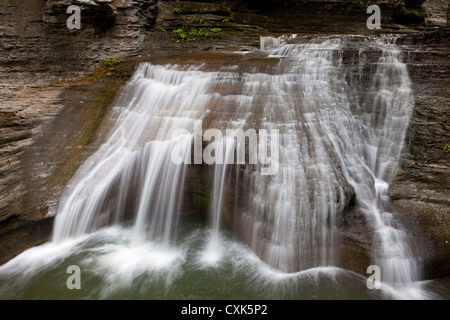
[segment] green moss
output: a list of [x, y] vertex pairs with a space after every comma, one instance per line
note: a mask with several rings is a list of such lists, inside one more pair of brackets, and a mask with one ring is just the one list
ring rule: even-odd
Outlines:
[[206, 21], [204, 19], [200, 18], [195, 14], [196, 15], [193, 15], [191, 19], [192, 23], [202, 24]]
[[179, 28], [177, 29], [172, 31], [172, 33], [177, 35], [179, 37], [177, 38], [171, 38], [172, 40], [183, 41], [181, 42], [188, 41], [195, 41], [199, 39], [200, 38], [206, 38], [210, 37], [208, 32], [206, 32], [202, 29], [188, 28], [189, 29]]
[[182, 26], [182, 30], [183, 28], [186, 32], [187, 31], [190, 29], [190, 22], [188, 21], [184, 21]]
[[9, 127], [14, 125], [15, 124], [14, 113], [12, 112], [1, 112], [0, 115], [0, 126], [2, 126]]
[[227, 20], [229, 22], [233, 22], [234, 20], [234, 14], [230, 8], [228, 7], [223, 8], [225, 9], [225, 10], [229, 15], [230, 16], [226, 19], [223, 20]]
[[450, 151], [450, 145], [448, 144], [444, 146], [443, 151], [445, 153], [449, 153]]
[[180, 8], [175, 8], [171, 11], [175, 14], [182, 14], [183, 12], [184, 11]]
[[106, 58], [108, 59], [104, 59], [97, 69], [97, 71], [95, 75], [95, 78], [99, 79], [110, 76], [117, 76], [123, 78], [124, 78], [129, 76], [131, 71], [128, 63], [123, 63], [119, 60], [114, 58]]
[[116, 59], [112, 59], [108, 58], [106, 59], [104, 59], [103, 62], [104, 65], [109, 68], [113, 68], [121, 63], [120, 62], [120, 61]]
[[186, 39], [186, 37], [187, 37], [184, 29], [183, 28], [179, 28], [179, 29], [174, 30], [171, 32], [179, 36], [182, 40]]
[[406, 14], [407, 15], [423, 16], [421, 15], [423, 14], [416, 9], [412, 8], [407, 8], [404, 6], [402, 6], [402, 13]]

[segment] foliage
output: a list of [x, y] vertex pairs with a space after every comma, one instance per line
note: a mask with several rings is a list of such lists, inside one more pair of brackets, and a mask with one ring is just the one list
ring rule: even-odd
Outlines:
[[[196, 13], [190, 17], [190, 19], [183, 22], [182, 26], [181, 26], [171, 32], [177, 36], [171, 39], [178, 42], [190, 41], [194, 41], [200, 38], [208, 38], [213, 41], [215, 38], [207, 32], [200, 28], [201, 29], [192, 28], [193, 25], [203, 24], [207, 23], [211, 26], [215, 24], [215, 21], [211, 20], [206, 20], [199, 17]], [[222, 7], [222, 10], [224, 10], [230, 15], [222, 20], [223, 23], [231, 23], [233, 20], [233, 13], [231, 9]], [[220, 32], [223, 30], [220, 28], [211, 28], [210, 31], [215, 34]], [[179, 14], [183, 12], [180, 8], [175, 8], [172, 12], [176, 14]], [[166, 32], [165, 29], [160, 28], [161, 31]]]
[[195, 23], [203, 24], [205, 21], [204, 19], [200, 18], [196, 15], [193, 15], [192, 18], [192, 22]]
[[185, 30], [181, 28], [177, 29], [172, 31], [173, 33], [178, 35], [180, 38], [184, 40], [185, 38], [186, 40], [186, 37]]
[[[115, 59], [111, 59], [107, 58], [108, 59], [104, 59], [103, 62], [104, 66], [108, 68], [110, 72], [111, 71], [114, 71], [117, 66], [121, 63], [119, 60]], [[106, 72], [106, 70], [103, 71]]]
[[[111, 72], [115, 72], [121, 63], [121, 61], [117, 59], [111, 58], [107, 58], [102, 61], [103, 65], [103, 67], [100, 74], [97, 74], [96, 77], [98, 79], [105, 77], [112, 74]], [[126, 76], [126, 73], [125, 75], [123, 71], [120, 75], [121, 76]]]
[[189, 31], [189, 35], [193, 37], [200, 37], [205, 35], [204, 31], [201, 29], [191, 29], [193, 30]]
[[445, 147], [443, 148], [443, 152], [445, 153], [449, 153], [450, 151], [450, 145], [449, 144], [445, 145]]
[[402, 13], [406, 15], [407, 15], [421, 16], [421, 13], [416, 9], [411, 8], [407, 8], [404, 6], [402, 6]]
[[229, 22], [233, 22], [234, 20], [234, 14], [230, 8], [226, 7], [226, 11], [227, 11], [229, 15], [228, 20]]
[[109, 67], [115, 66], [121, 63], [120, 62], [120, 61], [116, 59], [110, 59], [108, 58], [103, 60], [104, 64]]
[[206, 32], [202, 29], [190, 29], [186, 30], [182, 28], [181, 28], [171, 31], [178, 36], [183, 42], [184, 40], [189, 41], [194, 41], [201, 37], [205, 37], [205, 38], [209, 37], [209, 33]]

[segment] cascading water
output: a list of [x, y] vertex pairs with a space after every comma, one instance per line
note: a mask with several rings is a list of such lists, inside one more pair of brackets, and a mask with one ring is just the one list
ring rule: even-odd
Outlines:
[[217, 265], [223, 254], [220, 243], [221, 241], [220, 233], [221, 227], [223, 198], [225, 193], [224, 189], [226, 185], [226, 177], [228, 169], [234, 158], [235, 145], [234, 140], [225, 137], [217, 141], [216, 154], [216, 162], [214, 166], [214, 174], [212, 179], [213, 185], [211, 196], [211, 205], [209, 209], [209, 224], [211, 229], [208, 242], [201, 255], [201, 260], [209, 265]]
[[263, 50], [271, 49], [279, 47], [286, 44], [291, 40], [296, 38], [298, 34], [293, 34], [289, 35], [282, 35], [278, 37], [268, 36], [261, 36], [260, 39], [260, 49]]
[[124, 91], [119, 102], [120, 114], [108, 140], [81, 167], [61, 203], [56, 219], [53, 239], [58, 242], [66, 238], [94, 231], [103, 226], [122, 222], [126, 219], [134, 221], [135, 235], [136, 240], [161, 239], [166, 243], [170, 242], [177, 224], [184, 179], [185, 165], [172, 163], [171, 156], [173, 149], [181, 143], [186, 154], [191, 147], [192, 137], [187, 135], [178, 137], [181, 141], [175, 141], [170, 138], [174, 130], [191, 128], [193, 121], [199, 119], [203, 113], [205, 106], [212, 97], [205, 94], [209, 84], [208, 76], [196, 71], [179, 71], [142, 64], [136, 74]]
[[[274, 76], [260, 76], [252, 85], [251, 92], [257, 97], [263, 96], [264, 100], [256, 103], [264, 115], [263, 126], [276, 127], [282, 132], [280, 159], [280, 173], [268, 181], [252, 172], [249, 210], [244, 220], [251, 235], [250, 246], [265, 261], [278, 269], [290, 272], [320, 266], [335, 264], [337, 239], [336, 216], [343, 211], [353, 192], [359, 208], [363, 211], [370, 225], [375, 229], [377, 237], [375, 247], [380, 248], [374, 262], [383, 270], [382, 282], [407, 285], [420, 279], [420, 264], [412, 255], [405, 233], [398, 224], [393, 214], [386, 211], [389, 201], [387, 194], [388, 183], [393, 176], [400, 154], [413, 106], [413, 98], [406, 65], [399, 61], [400, 52], [389, 38], [376, 42], [383, 50], [367, 93], [354, 96], [350, 85], [345, 79], [346, 71], [342, 61], [342, 54], [347, 44], [344, 38], [334, 38], [317, 43], [297, 44], [287, 44], [269, 51], [272, 56], [283, 57]], [[413, 289], [403, 294], [411, 293], [412, 297], [421, 294]]]
[[[198, 271], [211, 267], [226, 271], [226, 276], [209, 278], [212, 284], [244, 283], [243, 297], [274, 297], [270, 290], [280, 284], [286, 297], [311, 297], [307, 290], [318, 290], [324, 278], [342, 276], [342, 271], [337, 271], [339, 235], [336, 219], [354, 202], [375, 232], [373, 262], [381, 267], [383, 281], [392, 297], [422, 298], [422, 291], [409, 285], [420, 280], [420, 267], [410, 251], [407, 238], [393, 213], [389, 212], [388, 184], [396, 168], [413, 105], [412, 91], [405, 64], [400, 61], [401, 53], [392, 41], [348, 36], [309, 39], [293, 35], [276, 38], [262, 37], [258, 57], [279, 61], [269, 73], [243, 66], [244, 72], [235, 72], [236, 66], [226, 66], [216, 72], [203, 72], [201, 68], [141, 64], [118, 98], [113, 109], [116, 120], [105, 143], [81, 166], [63, 195], [56, 218], [52, 243], [43, 246], [42, 252], [30, 250], [0, 268], [0, 279], [22, 272], [29, 276], [36, 262], [26, 267], [24, 261], [39, 260], [39, 268], [46, 271], [50, 264], [44, 253], [54, 254], [54, 261], [64, 261], [85, 255], [81, 261], [97, 280], [99, 268], [111, 272], [102, 280], [110, 286], [94, 296], [109, 297], [122, 288], [130, 286], [150, 272], [148, 284], [174, 297], [193, 281], [202, 282]], [[215, 141], [218, 162], [210, 170], [210, 217], [207, 235], [197, 230], [188, 235], [179, 224], [186, 179], [197, 137], [194, 133], [195, 121], [210, 116], [223, 107], [218, 129], [254, 129], [280, 132], [275, 140], [258, 137], [258, 151], [269, 145], [270, 155], [258, 154], [260, 161], [254, 165], [226, 164], [241, 146], [229, 137]], [[257, 259], [245, 247], [221, 233], [221, 221], [224, 213], [233, 221], [235, 230], [264, 264]], [[357, 71], [350, 72], [343, 58], [344, 52], [354, 50], [354, 44], [360, 45]], [[363, 50], [381, 53], [378, 61], [368, 62]], [[370, 70], [367, 88], [359, 83], [367, 66]], [[306, 289], [299, 289], [299, 278], [308, 279]], [[185, 163], [174, 163], [172, 156], [178, 153]], [[68, 248], [72, 248], [64, 254], [53, 253]], [[154, 284], [164, 277], [164, 286]], [[184, 129], [184, 134], [174, 135], [175, 131]], [[267, 288], [267, 296], [257, 295]], [[145, 281], [138, 287], [145, 292]], [[278, 149], [279, 159], [273, 157]]]
[[[286, 272], [293, 272], [310, 268], [335, 264], [335, 246], [337, 239], [335, 219], [337, 214], [343, 210], [350, 187], [344, 177], [328, 135], [324, 129], [320, 120], [321, 114], [328, 116], [338, 108], [344, 108], [338, 102], [340, 91], [345, 84], [342, 79], [344, 75], [338, 68], [339, 61], [333, 58], [339, 48], [340, 40], [328, 40], [315, 44], [288, 44], [270, 51], [271, 56], [283, 58], [275, 75], [259, 74], [246, 76], [243, 93], [254, 97], [252, 108], [257, 115], [261, 115], [260, 125], [264, 128], [280, 130], [280, 166], [278, 174], [266, 178], [257, 173], [250, 173], [248, 210], [244, 214], [241, 224], [243, 228], [249, 228], [242, 233], [250, 235], [249, 245], [260, 257], [270, 265]], [[246, 121], [256, 121], [250, 118]]]
[[222, 207], [224, 194], [225, 180], [228, 167], [234, 160], [234, 140], [225, 137], [221, 139], [218, 143], [217, 149], [218, 153], [217, 157], [221, 161], [217, 161], [214, 167], [213, 190], [211, 205], [211, 225], [214, 233], [218, 233], [220, 230], [220, 223], [222, 215]]
[[[413, 108], [413, 101], [411, 86], [406, 65], [400, 62], [401, 52], [393, 46], [388, 50], [384, 49], [378, 63], [369, 93], [364, 104], [364, 110], [370, 116], [365, 116], [363, 120], [367, 141], [363, 154], [366, 164], [369, 168], [374, 182], [369, 193], [367, 188], [355, 185], [359, 205], [376, 232], [378, 244], [381, 248], [378, 255], [375, 255], [375, 263], [383, 270], [382, 281], [404, 289], [403, 295], [409, 298], [421, 297], [420, 293], [409, 287], [413, 282], [420, 280], [422, 267], [420, 261], [414, 258], [408, 243], [408, 237], [402, 227], [395, 218], [395, 214], [389, 211], [388, 183], [393, 178]], [[388, 44], [394, 40], [389, 39]]]

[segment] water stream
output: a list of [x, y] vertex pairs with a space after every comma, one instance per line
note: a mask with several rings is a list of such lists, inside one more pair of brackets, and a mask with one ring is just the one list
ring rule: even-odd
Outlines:
[[[414, 103], [408, 72], [394, 38], [346, 36], [318, 37], [285, 36], [281, 38], [261, 37], [261, 50], [248, 54], [279, 61], [270, 72], [233, 65], [224, 66], [215, 71], [203, 71], [203, 66], [157, 65], [142, 63], [116, 100], [111, 113], [116, 119], [105, 142], [82, 164], [61, 198], [52, 239], [49, 243], [28, 250], [0, 267], [0, 297], [15, 298], [193, 298], [276, 298], [302, 299], [341, 298], [435, 298], [428, 282], [422, 280], [422, 264], [413, 254], [407, 232], [390, 208], [387, 190], [396, 169]], [[195, 217], [185, 215], [182, 206], [186, 190], [192, 187], [185, 182], [194, 161], [196, 144], [195, 123], [216, 114], [218, 130], [235, 129], [278, 132], [278, 136], [257, 136], [257, 147], [247, 152], [259, 151], [257, 164], [235, 164], [217, 163], [210, 166], [210, 196], [209, 215], [206, 225]], [[352, 204], [363, 214], [374, 235], [373, 241], [372, 263], [382, 270], [382, 290], [368, 290], [364, 276], [338, 268], [340, 236], [337, 220]], [[83, 271], [83, 290], [73, 293], [64, 288], [67, 265], [78, 264]], [[216, 159], [233, 159], [241, 144], [225, 136], [215, 142]], [[350, 66], [344, 57], [347, 52], [358, 52], [356, 60]], [[232, 224], [224, 223], [224, 213]], [[174, 154], [182, 161], [173, 162]], [[376, 59], [367, 53], [377, 52]], [[263, 152], [267, 143], [270, 153]]]

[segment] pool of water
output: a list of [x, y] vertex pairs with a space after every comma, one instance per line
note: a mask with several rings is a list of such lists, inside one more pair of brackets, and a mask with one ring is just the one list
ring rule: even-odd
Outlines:
[[[198, 222], [186, 221], [182, 225], [179, 239], [171, 246], [150, 242], [135, 243], [132, 236], [133, 230], [124, 226], [115, 226], [102, 229], [94, 233], [59, 243], [50, 242], [30, 249], [0, 267], [0, 299], [175, 299], [180, 300], [231, 299], [395, 299], [414, 297], [415, 289], [425, 294], [424, 298], [448, 298], [448, 285], [431, 282], [416, 283], [405, 291], [385, 287], [380, 290], [369, 290], [366, 284], [368, 279], [361, 275], [342, 269], [331, 267], [319, 267], [295, 273], [283, 273], [273, 269], [260, 261], [246, 245], [225, 231], [219, 234], [215, 234]], [[67, 289], [67, 279], [72, 275], [66, 271], [71, 264], [80, 267], [80, 281], [81, 289]]]

